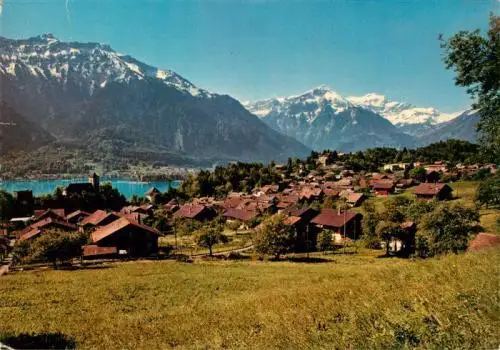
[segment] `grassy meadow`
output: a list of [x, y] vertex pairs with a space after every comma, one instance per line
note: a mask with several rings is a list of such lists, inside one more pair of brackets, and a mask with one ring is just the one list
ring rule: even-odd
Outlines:
[[348, 255], [334, 254], [317, 256], [317, 263], [244, 261], [212, 261], [198, 260], [191, 264], [172, 261], [113, 263], [71, 271], [30, 271], [3, 276], [0, 283], [0, 329], [2, 333], [19, 334], [25, 332], [39, 334], [59, 332], [76, 342], [78, 348], [134, 349], [179, 348], [406, 348], [442, 348], [493, 349], [500, 344], [500, 306], [498, 293], [500, 257], [500, 250], [414, 261], [394, 258], [376, 258], [382, 252], [362, 250], [357, 254]]

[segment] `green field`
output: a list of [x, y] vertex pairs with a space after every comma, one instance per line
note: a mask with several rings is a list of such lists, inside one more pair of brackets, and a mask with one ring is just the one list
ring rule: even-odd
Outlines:
[[32, 271], [3, 276], [0, 282], [0, 331], [14, 335], [25, 332], [40, 334], [60, 332], [76, 342], [78, 348], [150, 349], [176, 347], [181, 348], [326, 348], [401, 348], [405, 347], [487, 349], [497, 348], [500, 343], [500, 306], [498, 288], [500, 281], [500, 250], [413, 261], [394, 258], [377, 258], [379, 251], [362, 251], [358, 254], [348, 255], [335, 254], [322, 256], [316, 263], [243, 261], [200, 261], [190, 264], [172, 261], [116, 263], [72, 271]]

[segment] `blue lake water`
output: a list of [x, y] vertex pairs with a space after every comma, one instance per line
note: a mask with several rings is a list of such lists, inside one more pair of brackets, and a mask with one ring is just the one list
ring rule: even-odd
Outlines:
[[[6, 180], [0, 181], [0, 188], [9, 192], [24, 190], [32, 190], [34, 195], [36, 196], [53, 193], [57, 187], [65, 187], [70, 183], [87, 182], [87, 178], [77, 178], [73, 179], [36, 180]], [[177, 188], [180, 185], [180, 181], [164, 181], [140, 182], [124, 179], [111, 179], [101, 178], [100, 183], [103, 184], [108, 182], [112, 183], [113, 187], [118, 189], [128, 200], [134, 195], [144, 197], [146, 192], [153, 187], [155, 187], [162, 192], [166, 191], [171, 187]]]

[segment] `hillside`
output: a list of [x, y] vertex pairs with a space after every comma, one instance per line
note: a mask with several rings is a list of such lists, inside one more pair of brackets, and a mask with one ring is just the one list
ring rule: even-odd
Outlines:
[[158, 69], [128, 56], [116, 52], [109, 46], [96, 43], [61, 42], [50, 34], [23, 40], [0, 39], [0, 81], [2, 88], [3, 99], [33, 123], [50, 132], [59, 142], [105, 155], [112, 154], [135, 153], [139, 150], [151, 153], [164, 154], [171, 153], [173, 158], [197, 159], [258, 161], [279, 160], [291, 156], [302, 156], [308, 153], [309, 149], [295, 140], [277, 133], [243, 108], [239, 102], [228, 96], [215, 94], [199, 88], [172, 71]]
[[412, 261], [400, 259], [381, 259], [376, 257], [382, 253], [362, 250], [359, 254], [329, 254], [318, 258], [318, 263], [242, 261], [181, 263], [173, 261], [117, 263], [91, 266], [84, 270], [21, 272], [1, 277], [0, 289], [2, 309], [9, 311], [0, 313], [1, 332], [17, 335], [26, 332], [38, 335], [60, 333], [65, 340], [75, 342], [78, 348], [136, 349], [165, 348], [329, 348], [452, 348], [485, 349], [495, 348], [500, 342], [498, 313], [499, 303], [497, 296], [499, 254], [498, 250], [475, 254], [452, 255], [434, 259]]
[[36, 125], [26, 119], [7, 104], [4, 102], [0, 102], [0, 156], [10, 151], [27, 151], [35, 149], [47, 144], [53, 140], [52, 136]]

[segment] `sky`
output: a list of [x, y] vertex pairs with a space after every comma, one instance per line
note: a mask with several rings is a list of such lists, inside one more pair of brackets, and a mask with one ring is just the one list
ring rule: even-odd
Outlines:
[[333, 0], [329, 1], [309, 0], [197, 0], [0, 0], [0, 11], [3, 3], [3, 10], [0, 19], [0, 36], [12, 38], [26, 38], [50, 32], [62, 41], [99, 42], [109, 44], [115, 51], [128, 54], [142, 61], [160, 68], [172, 69], [198, 86], [213, 92], [228, 94], [243, 101], [298, 94], [324, 83], [345, 96], [377, 92], [398, 101], [405, 101], [421, 107], [433, 106], [446, 113], [466, 109], [471, 103], [463, 88], [454, 86], [454, 72], [445, 70], [438, 36], [442, 33], [446, 38], [461, 30], [487, 27], [489, 12], [499, 14], [500, 0]]

